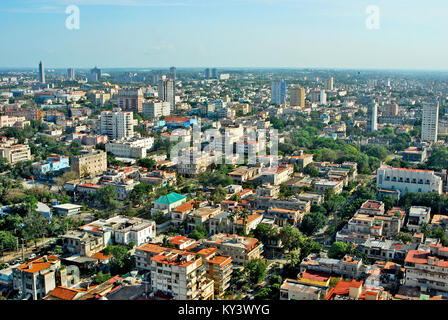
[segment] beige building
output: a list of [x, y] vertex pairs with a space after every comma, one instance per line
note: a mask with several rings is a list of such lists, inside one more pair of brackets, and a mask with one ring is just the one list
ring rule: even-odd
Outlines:
[[305, 89], [303, 88], [299, 85], [295, 85], [290, 88], [290, 106], [295, 107], [305, 108], [305, 100], [306, 96]]
[[213, 300], [214, 296], [214, 281], [210, 279], [206, 276], [206, 269], [202, 257], [186, 251], [174, 249], [167, 249], [151, 258], [151, 286], [152, 290], [155, 295], [162, 293], [165, 295], [171, 296], [176, 300]]
[[321, 300], [325, 295], [325, 290], [322, 288], [317, 286], [309, 285], [301, 283], [296, 280], [292, 279], [285, 279], [283, 283], [280, 288], [280, 300]]
[[31, 160], [31, 153], [30, 149], [28, 145], [17, 144], [15, 145], [0, 147], [0, 157], [5, 158], [7, 159], [9, 163], [14, 164], [21, 161], [26, 161]]
[[90, 257], [104, 249], [106, 246], [103, 236], [97, 235], [83, 231], [79, 230], [71, 230], [62, 236], [63, 240], [63, 248], [65, 252], [75, 255], [85, 256]]
[[107, 153], [101, 150], [94, 150], [77, 156], [76, 156], [71, 159], [71, 170], [75, 172], [79, 177], [94, 176], [104, 173], [107, 169]]
[[220, 254], [231, 257], [234, 262], [239, 265], [243, 265], [253, 259], [260, 258], [263, 251], [262, 249], [263, 245], [256, 238], [252, 238], [240, 236], [235, 234], [221, 234], [223, 233], [214, 235], [207, 240], [204, 241], [204, 245], [208, 247], [215, 247], [219, 249]]
[[206, 266], [207, 276], [214, 281], [215, 294], [219, 295], [224, 293], [230, 286], [230, 282], [233, 270], [232, 266], [233, 266], [231, 257], [217, 255], [219, 249], [211, 247], [212, 248], [208, 248], [202, 249], [197, 253], [203, 258], [205, 266]]

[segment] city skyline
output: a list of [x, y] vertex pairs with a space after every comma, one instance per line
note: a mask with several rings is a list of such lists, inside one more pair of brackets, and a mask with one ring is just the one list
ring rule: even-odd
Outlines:
[[[186, 1], [101, 0], [89, 1], [80, 0], [66, 1], [43, 0], [35, 1], [22, 0], [14, 1], [7, 0], [0, 4], [0, 26], [10, 31], [5, 35], [5, 42], [23, 39], [14, 46], [0, 52], [1, 67], [20, 68], [34, 68], [36, 61], [43, 60], [50, 68], [88, 68], [94, 65], [110, 68], [124, 67], [133, 68], [183, 66], [191, 68], [203, 68], [213, 66], [217, 68], [241, 67], [278, 68], [322, 68], [408, 70], [448, 70], [448, 63], [445, 58], [448, 45], [442, 41], [444, 31], [448, 25], [443, 14], [447, 5], [440, 0], [431, 0], [432, 7], [413, 1], [396, 1], [392, 3], [382, 0], [374, 2], [350, 0], [338, 3], [325, 0], [315, 1], [305, 0], [289, 1], [233, 0], [224, 2], [196, 0]], [[80, 30], [68, 30], [64, 22], [68, 16], [64, 11], [71, 3], [80, 7]], [[369, 16], [365, 8], [375, 4], [379, 10], [379, 29], [371, 30], [366, 27], [366, 20]]]

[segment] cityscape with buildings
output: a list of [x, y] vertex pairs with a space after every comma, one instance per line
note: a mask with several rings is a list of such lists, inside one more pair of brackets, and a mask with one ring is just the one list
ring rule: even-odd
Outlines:
[[56, 63], [33, 54], [33, 68], [1, 66], [0, 80], [0, 300], [240, 300], [245, 301], [318, 300], [448, 300], [448, 72], [368, 69], [234, 67], [178, 67], [114, 68], [93, 60], [89, 69]]

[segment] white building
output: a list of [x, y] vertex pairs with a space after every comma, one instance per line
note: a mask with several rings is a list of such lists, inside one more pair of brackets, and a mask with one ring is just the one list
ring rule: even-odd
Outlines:
[[407, 225], [407, 229], [411, 231], [415, 231], [419, 232], [421, 229], [421, 227], [424, 223], [429, 224], [430, 220], [430, 216], [431, 208], [427, 207], [419, 206], [412, 206], [409, 210]]
[[97, 220], [79, 228], [86, 232], [99, 235], [103, 235], [103, 239], [107, 245], [114, 244], [118, 244], [129, 245], [132, 241], [138, 246], [148, 242], [156, 236], [156, 223], [153, 221], [140, 218], [123, 216], [119, 215], [106, 220]]
[[147, 150], [150, 150], [153, 146], [154, 142], [154, 138], [150, 137], [140, 139], [134, 138], [117, 140], [109, 142], [105, 145], [106, 152], [111, 152], [115, 157], [130, 158], [145, 158], [147, 154]]
[[152, 119], [158, 119], [162, 116], [169, 116], [171, 108], [170, 107], [170, 103], [168, 102], [163, 101], [159, 102], [147, 102], [143, 103], [143, 113]]
[[137, 120], [134, 120], [133, 116], [133, 112], [126, 111], [103, 111], [101, 114], [100, 123], [100, 127], [101, 133], [106, 135], [112, 139], [118, 139], [132, 137], [134, 136], [134, 126], [137, 125]]
[[436, 175], [434, 171], [414, 169], [396, 168], [388, 166], [383, 166], [377, 170], [377, 184], [380, 189], [395, 190], [400, 190], [401, 194], [405, 194], [407, 192], [419, 192], [423, 193], [430, 192], [434, 192], [440, 194], [442, 193], [442, 179]]
[[373, 100], [369, 103], [368, 110], [367, 129], [367, 131], [372, 132], [373, 132], [377, 131], [378, 127], [377, 121], [378, 115], [378, 105], [376, 101], [374, 100]]
[[433, 142], [437, 142], [438, 127], [439, 115], [439, 103], [438, 102], [434, 103], [423, 103], [421, 139], [424, 141]]
[[158, 86], [158, 98], [161, 100], [165, 102], [169, 102], [170, 106], [170, 111], [174, 111], [175, 105], [175, 80], [171, 79], [167, 79], [165, 75], [163, 75], [161, 80], [159, 81]]

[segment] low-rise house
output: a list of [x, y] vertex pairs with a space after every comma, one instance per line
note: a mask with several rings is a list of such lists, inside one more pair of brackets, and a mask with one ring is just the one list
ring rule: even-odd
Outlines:
[[135, 217], [131, 217], [119, 215], [105, 220], [97, 220], [81, 227], [80, 229], [89, 233], [95, 234], [99, 234], [103, 236], [107, 245], [118, 244], [128, 245], [132, 243], [139, 246], [150, 241], [156, 234], [156, 223], [153, 221]]
[[253, 179], [258, 176], [260, 172], [260, 168], [259, 167], [255, 167], [239, 166], [241, 167], [237, 167], [234, 171], [228, 173], [228, 174], [236, 183], [243, 184], [241, 183], [246, 182], [249, 180]]
[[334, 181], [325, 179], [320, 179], [313, 182], [313, 187], [316, 191], [321, 193], [324, 194], [329, 190], [333, 191], [335, 193], [333, 194], [338, 194], [342, 193], [344, 185], [343, 181], [342, 180], [338, 180]]
[[178, 207], [182, 204], [186, 202], [187, 197], [174, 192], [173, 192], [169, 194], [168, 195], [159, 197], [155, 202], [154, 200], [154, 206], [151, 211], [152, 216], [158, 212], [162, 212], [163, 214], [167, 214], [169, 213], [174, 209]]
[[69, 230], [66, 234], [62, 236], [63, 242], [63, 251], [72, 255], [77, 255], [90, 257], [104, 249], [106, 246], [103, 236], [89, 233], [81, 230]]
[[356, 257], [345, 255], [341, 260], [327, 258], [326, 256], [319, 254], [312, 254], [304, 259], [300, 264], [300, 272], [308, 271], [312, 271], [323, 272], [329, 274], [333, 274], [347, 278], [356, 279], [362, 275], [363, 271], [363, 267], [362, 260]]
[[299, 281], [292, 279], [285, 279], [280, 288], [280, 300], [320, 300], [324, 298], [326, 290], [322, 289], [321, 287], [300, 283]]
[[260, 257], [263, 250], [263, 245], [256, 238], [252, 238], [240, 236], [235, 234], [224, 234], [216, 234], [212, 236], [207, 240], [204, 241], [204, 245], [208, 247], [215, 247], [219, 249], [220, 254], [231, 257], [234, 262], [239, 265], [243, 265], [253, 259]]
[[413, 206], [409, 209], [407, 225], [408, 230], [412, 231], [417, 232], [421, 231], [421, 228], [424, 223], [429, 224], [430, 220], [430, 218], [431, 208], [427, 207], [419, 206]]
[[53, 208], [54, 212], [58, 215], [66, 217], [71, 217], [80, 213], [82, 208], [82, 206], [80, 205], [72, 204], [66, 203], [68, 204], [64, 204], [54, 205]]

